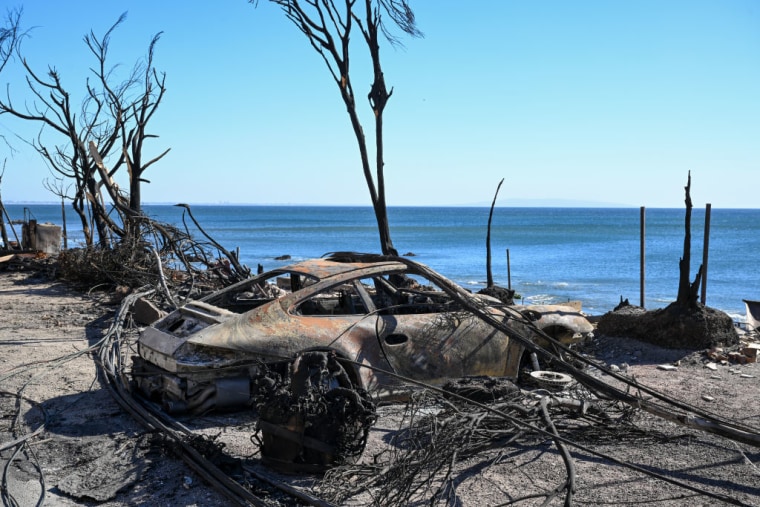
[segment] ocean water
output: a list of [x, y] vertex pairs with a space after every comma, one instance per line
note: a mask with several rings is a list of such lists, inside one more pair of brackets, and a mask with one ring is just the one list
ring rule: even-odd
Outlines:
[[[491, 238], [494, 283], [506, 287], [509, 283], [527, 303], [558, 303], [580, 299], [587, 314], [598, 315], [613, 309], [623, 296], [633, 304], [640, 304], [640, 212], [639, 208], [531, 208], [501, 207], [494, 210]], [[228, 250], [239, 249], [242, 262], [255, 269], [258, 263], [267, 269], [334, 251], [379, 252], [379, 241], [373, 211], [368, 207], [263, 206], [198, 206], [192, 206], [193, 214], [205, 230]], [[413, 253], [414, 258], [473, 291], [483, 287], [486, 279], [486, 238], [489, 207], [390, 207], [389, 216], [392, 240], [400, 254]], [[708, 305], [726, 312], [740, 322], [746, 314], [742, 299], [760, 299], [760, 209], [711, 209], [706, 299]], [[685, 209], [646, 209], [645, 304], [647, 309], [662, 308], [674, 300], [678, 292], [679, 260], [683, 254]], [[6, 205], [12, 219], [35, 218], [40, 222], [62, 223], [60, 205]], [[702, 263], [705, 209], [692, 209], [691, 236], [691, 281]], [[147, 205], [144, 211], [155, 219], [182, 226], [182, 207]], [[81, 245], [82, 233], [76, 227], [74, 212], [67, 210], [69, 246]], [[275, 257], [290, 254], [291, 261], [275, 261]]]

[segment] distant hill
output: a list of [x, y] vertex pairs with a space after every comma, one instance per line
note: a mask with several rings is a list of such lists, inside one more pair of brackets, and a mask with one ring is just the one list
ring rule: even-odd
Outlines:
[[[497, 200], [496, 206], [501, 207], [566, 207], [589, 208], [635, 208], [640, 206], [623, 203], [588, 200], [572, 199], [518, 199], [510, 198]], [[491, 203], [490, 200], [476, 203], [466, 204], [468, 206], [486, 206], [490, 207]]]

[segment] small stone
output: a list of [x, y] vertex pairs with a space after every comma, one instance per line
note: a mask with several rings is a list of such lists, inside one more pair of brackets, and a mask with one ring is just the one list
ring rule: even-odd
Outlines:
[[678, 367], [673, 365], [667, 364], [662, 364], [657, 366], [657, 369], [668, 371], [674, 371], [678, 369]]
[[755, 376], [750, 374], [742, 374], [741, 373], [740, 378], [755, 378]]
[[714, 397], [713, 397], [709, 395], [702, 395], [702, 399], [706, 401], [710, 402], [714, 401]]
[[617, 372], [616, 373], [620, 371], [620, 369], [617, 365], [613, 364], [612, 363], [609, 367], [610, 371], [615, 372]]
[[712, 362], [705, 364], [705, 367], [713, 371], [717, 371], [717, 367], [716, 363]]
[[757, 362], [758, 352], [759, 349], [756, 344], [750, 344], [741, 349], [742, 354], [743, 354], [748, 358], [748, 362]]

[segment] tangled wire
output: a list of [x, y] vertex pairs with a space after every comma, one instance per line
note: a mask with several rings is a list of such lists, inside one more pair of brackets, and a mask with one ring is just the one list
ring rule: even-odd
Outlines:
[[[572, 459], [564, 447], [566, 438], [576, 437], [580, 440], [613, 439], [644, 436], [644, 432], [636, 428], [632, 421], [634, 410], [627, 406], [613, 402], [602, 403], [585, 389], [576, 386], [573, 392], [563, 392], [563, 398], [544, 390], [530, 392], [503, 385], [505, 381], [480, 389], [470, 382], [466, 388], [452, 383], [444, 387], [445, 393], [428, 390], [415, 395], [407, 406], [397, 431], [390, 440], [387, 448], [360, 464], [337, 467], [328, 471], [321, 486], [322, 496], [338, 504], [362, 492], [369, 493], [375, 505], [407, 505], [424, 499], [430, 504], [456, 505], [456, 464], [479, 454], [485, 460], [486, 451], [493, 449], [536, 447], [552, 439], [565, 465], [567, 476], [565, 482], [545, 494], [547, 501], [564, 493], [567, 502], [575, 488], [575, 473]], [[475, 395], [485, 403], [467, 400], [458, 394]], [[493, 394], [493, 400], [482, 399], [484, 391]], [[559, 437], [558, 428], [562, 430], [563, 437]]]

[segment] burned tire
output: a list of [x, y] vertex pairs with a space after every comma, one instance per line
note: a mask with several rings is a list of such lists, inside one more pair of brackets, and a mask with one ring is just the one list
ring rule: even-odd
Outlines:
[[540, 370], [531, 372], [530, 376], [535, 382], [537, 384], [541, 387], [549, 389], [560, 390], [568, 386], [573, 382], [573, 378], [569, 375], [557, 372]]
[[450, 393], [481, 403], [491, 403], [497, 400], [510, 397], [520, 393], [519, 388], [509, 379], [501, 377], [479, 376], [471, 376], [452, 380], [443, 385], [442, 388], [445, 392]]

